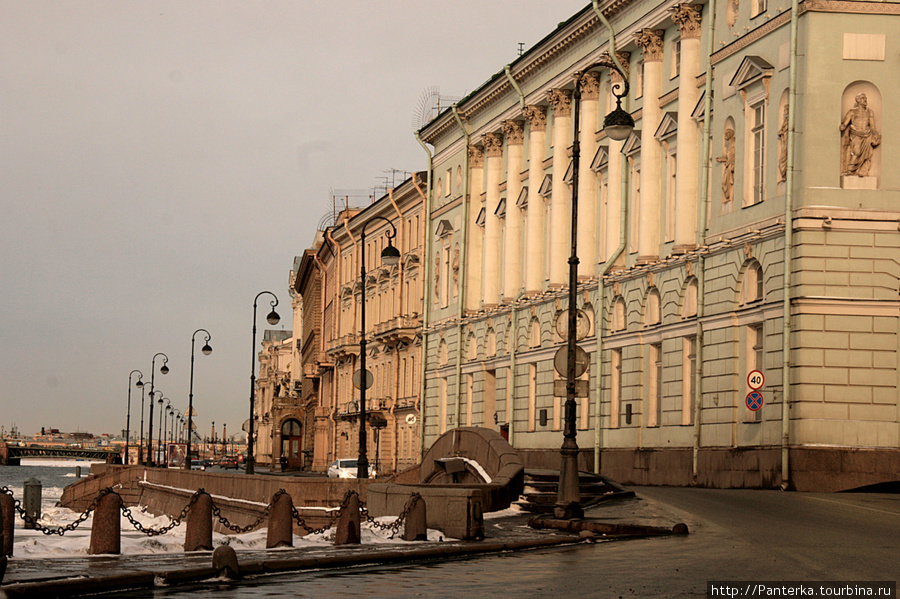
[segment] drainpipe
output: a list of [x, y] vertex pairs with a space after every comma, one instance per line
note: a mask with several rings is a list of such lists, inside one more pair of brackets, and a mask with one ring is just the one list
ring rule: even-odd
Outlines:
[[[398, 248], [403, 248], [404, 235], [403, 234], [403, 215], [397, 203], [394, 198], [394, 189], [392, 188], [388, 190], [389, 199], [397, 215], [400, 225], [397, 229], [397, 244]], [[404, 280], [405, 269], [402, 259], [399, 264], [399, 275], [398, 279], [400, 283], [398, 290], [399, 299], [398, 303], [399, 309], [397, 312], [398, 316], [404, 314], [403, 306], [403, 298], [402, 287]]]
[[523, 93], [517, 83], [514, 79], [511, 73], [511, 65], [507, 64], [504, 68], [504, 71], [507, 78], [511, 85], [515, 90], [519, 97], [520, 107], [523, 111], [526, 105], [525, 101], [525, 97]]
[[703, 330], [702, 321], [705, 311], [705, 256], [703, 249], [705, 242], [709, 187], [710, 156], [712, 139], [711, 132], [711, 106], [713, 67], [709, 58], [714, 50], [714, 42], [715, 0], [709, 0], [707, 7], [706, 31], [707, 37], [707, 64], [704, 94], [704, 111], [703, 134], [701, 138], [705, 140], [701, 148], [701, 175], [696, 245], [698, 249], [697, 317], [695, 343], [695, 373], [693, 385], [694, 401], [694, 437], [692, 455], [692, 483], [696, 485], [698, 480], [699, 458], [699, 451], [701, 440], [701, 418], [703, 367], [702, 353], [703, 343]]
[[[595, 318], [595, 327], [597, 340], [596, 359], [596, 383], [594, 459], [594, 472], [599, 474], [600, 470], [601, 435], [601, 422], [600, 416], [603, 392], [602, 381], [602, 366], [603, 334], [605, 326], [605, 304], [604, 278], [622, 254], [626, 246], [627, 224], [627, 176], [628, 172], [627, 161], [623, 160], [621, 170], [621, 192], [622, 196], [620, 218], [619, 244], [611, 256], [606, 261], [598, 278], [598, 287], [600, 303], [599, 310], [599, 318]], [[615, 38], [614, 30], [599, 8], [598, 0], [592, 0], [592, 8], [597, 17], [609, 32], [609, 54], [614, 63], [620, 70], [624, 77], [626, 72], [616, 53]], [[627, 98], [622, 98], [626, 105], [627, 111]]]
[[790, 483], [790, 474], [789, 463], [791, 378], [790, 361], [792, 321], [791, 316], [791, 289], [792, 267], [793, 232], [794, 151], [797, 96], [797, 57], [799, 8], [797, 0], [792, 0], [791, 7], [790, 78], [788, 103], [789, 107], [787, 145], [787, 168], [785, 185], [786, 189], [784, 210], [785, 228], [783, 289], [782, 378], [783, 391], [782, 412], [782, 490], [788, 490]]
[[[424, 233], [421, 237], [424, 245], [423, 249], [424, 259], [423, 271], [422, 342], [422, 350], [420, 360], [419, 396], [417, 406], [420, 421], [419, 434], [419, 460], [423, 459], [425, 452], [425, 411], [424, 406], [426, 391], [426, 358], [427, 350], [425, 334], [429, 324], [429, 299], [431, 291], [431, 276], [430, 267], [431, 263], [432, 231], [430, 224], [433, 158], [431, 152], [421, 138], [417, 130], [415, 137], [427, 154], [426, 193], [424, 197], [424, 212], [422, 220]], [[423, 194], [417, 183], [417, 175], [413, 173], [413, 181], [418, 193]]]
[[455, 375], [456, 379], [456, 414], [455, 418], [456, 426], [459, 426], [461, 411], [462, 385], [462, 358], [464, 350], [463, 322], [465, 307], [465, 302], [467, 290], [464, 283], [467, 275], [468, 251], [468, 215], [470, 194], [469, 193], [469, 155], [468, 151], [470, 134], [466, 129], [459, 114], [458, 107], [455, 103], [451, 108], [457, 123], [464, 135], [465, 141], [465, 163], [463, 187], [463, 203], [461, 221], [461, 232], [462, 236], [461, 247], [467, 254], [461, 258], [460, 271], [461, 290], [458, 299], [457, 349]]

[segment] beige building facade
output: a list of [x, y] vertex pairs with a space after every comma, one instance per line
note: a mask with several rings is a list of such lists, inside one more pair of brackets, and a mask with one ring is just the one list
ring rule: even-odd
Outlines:
[[[585, 314], [583, 347], [590, 355], [587, 397], [578, 398], [577, 423], [581, 465], [628, 483], [838, 490], [900, 478], [900, 410], [897, 363], [900, 319], [900, 171], [889, 149], [900, 140], [900, 120], [889, 106], [899, 95], [900, 3], [808, 0], [795, 8], [762, 0], [692, 3], [619, 0], [586, 7], [501, 71], [418, 132], [429, 152], [428, 214], [425, 264], [433, 264], [426, 301], [422, 448], [453, 427], [475, 425], [498, 429], [535, 466], [558, 467], [564, 417], [552, 360], [566, 338], [555, 322], [566, 313], [572, 189], [578, 185], [578, 308]], [[611, 51], [610, 38], [598, 10], [617, 32], [615, 49], [631, 87], [623, 106], [637, 122], [632, 136], [620, 142], [606, 138], [601, 121], [616, 104], [610, 90], [620, 76], [604, 68], [590, 69], [582, 80], [579, 179], [572, 176], [574, 77]]]
[[[372, 373], [372, 385], [367, 392], [367, 454], [370, 465], [381, 474], [400, 471], [419, 463], [419, 429], [423, 298], [425, 281], [423, 259], [425, 174], [419, 173], [363, 209], [346, 209], [337, 214], [334, 223], [318, 233], [315, 244], [299, 259], [292, 284], [304, 307], [301, 353], [303, 398], [309, 414], [314, 413], [313, 470], [324, 471], [334, 459], [359, 457], [359, 391], [352, 380], [359, 367], [361, 296], [365, 293], [367, 349], [367, 370]], [[400, 263], [392, 267], [382, 264], [380, 256], [393, 230], [397, 231], [390, 243], [400, 250]], [[365, 252], [360, 251], [365, 226]]]

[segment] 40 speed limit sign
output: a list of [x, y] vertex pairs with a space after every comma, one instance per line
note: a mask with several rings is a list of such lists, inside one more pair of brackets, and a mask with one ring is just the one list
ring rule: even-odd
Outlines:
[[748, 387], [755, 391], [763, 387], [765, 379], [764, 375], [761, 371], [757, 370], [753, 370], [748, 374], [747, 381]]

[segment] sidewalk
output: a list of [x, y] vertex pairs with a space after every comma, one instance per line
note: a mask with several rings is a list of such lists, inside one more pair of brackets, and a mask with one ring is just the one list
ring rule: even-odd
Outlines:
[[[532, 514], [520, 513], [496, 518], [488, 514], [485, 520], [486, 539], [478, 541], [415, 542], [401, 545], [352, 545], [239, 551], [237, 555], [242, 576], [329, 568], [344, 568], [363, 564], [404, 563], [547, 547], [585, 542], [579, 535], [552, 530], [535, 530], [527, 525]], [[218, 573], [212, 568], [212, 551], [187, 554], [133, 555], [19, 559], [11, 558], [0, 592], [0, 599], [34, 595], [67, 597], [107, 591], [133, 589], [200, 581], [217, 577]], [[662, 527], [670, 529], [678, 522], [675, 514], [655, 502], [635, 498], [616, 500], [587, 509], [585, 522]], [[604, 537], [598, 536], [595, 541], [604, 542]], [[624, 537], [612, 534], [610, 539]]]

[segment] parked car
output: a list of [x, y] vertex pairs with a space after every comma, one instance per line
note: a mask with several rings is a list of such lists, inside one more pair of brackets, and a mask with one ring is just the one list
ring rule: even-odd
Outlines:
[[[357, 459], [337, 459], [331, 464], [327, 470], [327, 476], [330, 478], [357, 478], [358, 464]], [[374, 469], [370, 464], [369, 471], [369, 478], [375, 478], [376, 474]]]

